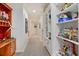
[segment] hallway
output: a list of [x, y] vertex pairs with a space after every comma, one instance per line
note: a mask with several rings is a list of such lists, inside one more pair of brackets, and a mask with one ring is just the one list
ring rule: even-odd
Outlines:
[[[28, 28], [29, 36], [27, 36], [28, 38], [28, 43], [25, 49], [25, 51], [21, 54], [19, 53], [16, 55], [20, 56], [18, 55], [29, 56], [49, 56], [49, 54], [47, 50], [44, 46], [44, 44], [42, 38], [42, 33], [41, 29], [43, 28], [40, 28], [41, 24], [42, 21], [40, 20], [42, 20], [41, 17], [43, 14], [43, 10], [46, 5], [47, 4], [24, 4], [25, 12], [24, 13], [25, 17], [27, 20], [28, 24]], [[26, 14], [28, 13], [28, 18]], [[29, 5], [29, 9], [28, 7]], [[26, 13], [26, 11], [27, 11], [27, 12]], [[27, 24], [26, 23], [26, 25], [27, 25]], [[26, 28], [27, 30], [27, 27]], [[26, 34], [27, 34], [27, 33], [26, 32]], [[26, 39], [27, 41], [27, 38]], [[27, 42], [26, 41], [26, 43], [27, 43]]]
[[49, 56], [49, 54], [47, 50], [43, 45], [43, 42], [41, 38], [40, 33], [36, 32], [34, 33], [33, 33], [31, 37], [30, 36], [29, 41], [25, 50], [23, 53], [18, 53], [15, 55], [20, 56]]
[[79, 3], [19, 3], [21, 4], [17, 3], [0, 3], [0, 56], [79, 56], [79, 34], [78, 36], [79, 32], [79, 14], [78, 16], [79, 12], [78, 10], [79, 6]]
[[25, 51], [24, 52], [24, 56], [49, 56], [48, 52], [45, 47], [44, 47], [42, 42], [39, 38], [39, 37], [35, 35], [35, 36], [30, 38], [29, 41], [28, 45], [27, 46]]

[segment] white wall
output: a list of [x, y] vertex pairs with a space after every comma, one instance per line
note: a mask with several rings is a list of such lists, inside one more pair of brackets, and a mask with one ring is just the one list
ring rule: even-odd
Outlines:
[[40, 40], [43, 41], [43, 15], [41, 15], [39, 22], [40, 23], [39, 27], [40, 31]]
[[57, 53], [60, 46], [59, 45], [58, 38], [57, 40], [56, 36], [58, 32], [58, 28], [56, 23], [57, 17], [56, 16], [59, 11], [56, 7], [55, 4], [51, 4], [51, 16], [52, 14], [51, 19], [52, 19], [51, 22], [52, 28], [51, 26], [52, 35], [51, 33], [52, 41], [52, 55], [55, 56], [56, 56]]
[[17, 4], [11, 3], [13, 4], [8, 4], [11, 5], [12, 9], [13, 7], [13, 12], [12, 17], [13, 15], [12, 20], [13, 20], [12, 23], [14, 29], [12, 29], [12, 37], [13, 35], [16, 39], [16, 52], [23, 52], [26, 46], [27, 42], [27, 40], [25, 38], [25, 20], [23, 14], [23, 4], [19, 4], [21, 3]]
[[28, 14], [23, 5], [23, 12], [25, 19], [26, 17], [28, 21], [29, 18], [28, 17]]
[[[36, 34], [40, 33], [39, 24], [39, 20], [41, 19], [37, 18], [35, 18], [31, 17], [33, 18], [29, 17], [29, 37], [31, 38], [35, 36], [36, 36]], [[37, 28], [34, 27], [34, 25], [37, 25]]]
[[[27, 18], [28, 26], [29, 27], [29, 20], [27, 11], [23, 8], [23, 13], [24, 19]], [[26, 33], [25, 32], [25, 37], [27, 44], [26, 42], [26, 46], [27, 46], [29, 39], [28, 41], [29, 37], [28, 34], [30, 33], [28, 32]], [[28, 27], [27, 30], [28, 31], [29, 31], [29, 29]]]
[[[51, 10], [50, 3], [46, 8], [44, 12], [43, 19], [43, 39], [44, 47], [45, 45], [48, 50], [51, 56], [52, 54], [52, 44], [51, 46], [52, 41], [48, 39], [47, 35], [46, 31], [47, 33], [46, 28], [48, 25], [48, 31], [52, 31], [51, 30], [50, 28], [52, 26], [47, 23], [46, 25], [46, 21], [49, 22], [48, 20], [50, 20], [48, 16], [49, 12], [50, 8]], [[47, 15], [47, 16], [46, 17], [46, 15]], [[46, 18], [47, 18], [47, 19], [46, 20]], [[50, 26], [50, 27], [49, 27], [49, 26]]]

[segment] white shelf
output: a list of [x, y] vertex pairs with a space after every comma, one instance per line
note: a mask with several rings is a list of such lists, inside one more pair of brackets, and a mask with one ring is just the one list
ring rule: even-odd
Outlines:
[[67, 8], [62, 11], [59, 12], [58, 14], [59, 14], [70, 11], [74, 12], [78, 10], [77, 7], [78, 9], [77, 3], [75, 3], [73, 4]]
[[60, 39], [65, 40], [74, 44], [79, 45], [79, 42], [76, 42], [72, 40], [65, 38], [64, 38], [60, 36], [55, 36]]
[[63, 56], [57, 52], [59, 52], [60, 51], [57, 51], [56, 55], [59, 56]]
[[57, 25], [69, 23], [78, 22], [78, 20], [79, 18], [75, 18], [77, 19], [74, 19], [67, 21], [60, 23], [56, 23]]

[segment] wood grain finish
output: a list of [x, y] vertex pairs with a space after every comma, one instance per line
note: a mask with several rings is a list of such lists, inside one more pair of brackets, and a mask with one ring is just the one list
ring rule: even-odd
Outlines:
[[[0, 17], [0, 35], [1, 33], [0, 38], [1, 36], [0, 41], [0, 56], [11, 56], [15, 54], [16, 46], [16, 39], [10, 39], [11, 37], [11, 31], [10, 27], [12, 26], [12, 8], [8, 5], [5, 3], [0, 3], [0, 14], [1, 12]], [[7, 15], [5, 18], [4, 15]], [[5, 39], [5, 41], [2, 40]], [[6, 18], [7, 17], [9, 18]], [[2, 35], [3, 35], [3, 36], [2, 37]], [[2, 41], [3, 41], [3, 42], [2, 43]]]
[[13, 55], [16, 49], [16, 40], [14, 39], [10, 40], [12, 39], [9, 39], [1, 43], [0, 44], [0, 56], [9, 56]]

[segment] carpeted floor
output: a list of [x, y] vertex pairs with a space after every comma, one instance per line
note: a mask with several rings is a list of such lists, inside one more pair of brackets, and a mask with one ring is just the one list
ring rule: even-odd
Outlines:
[[44, 48], [43, 43], [41, 39], [37, 36], [34, 36], [30, 38], [27, 46], [24, 52], [22, 53], [16, 53], [16, 56], [49, 56], [49, 54], [45, 47]]

